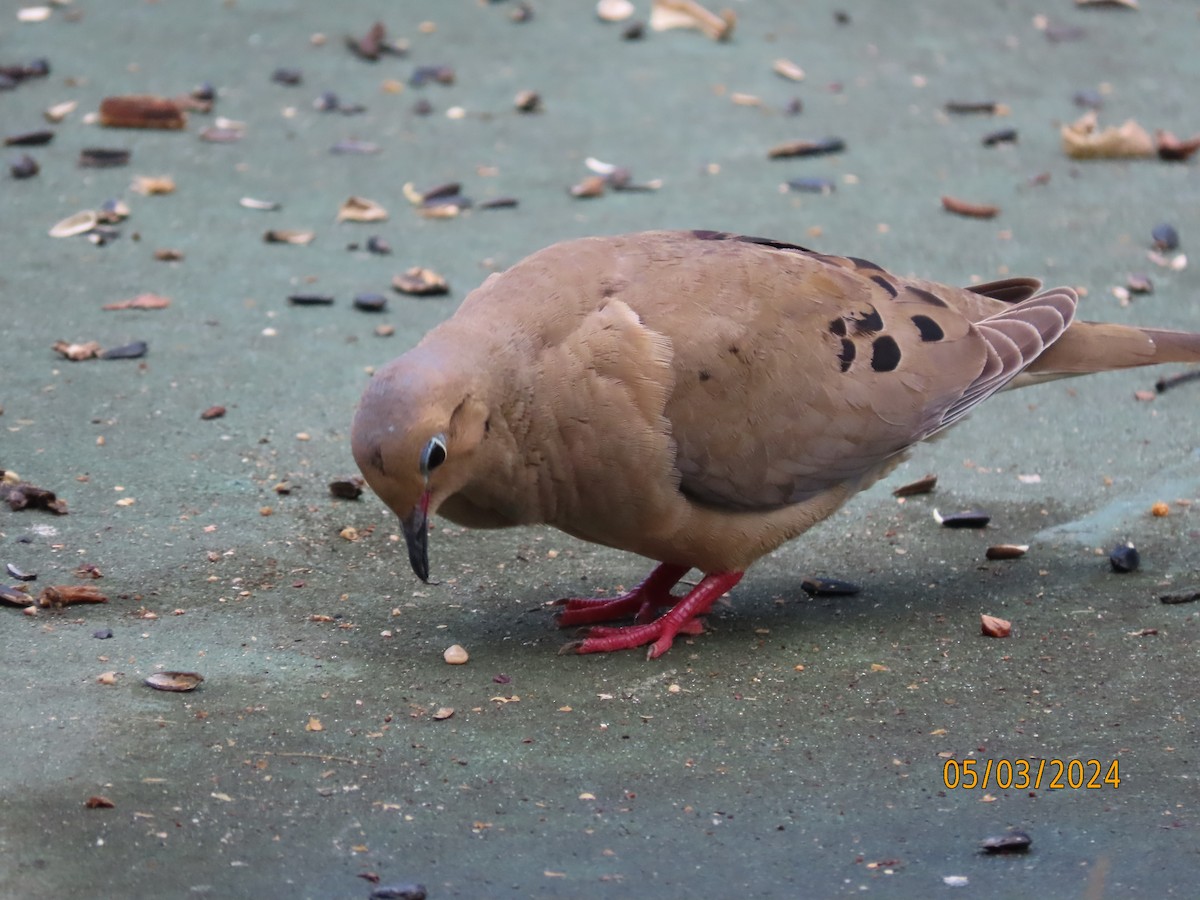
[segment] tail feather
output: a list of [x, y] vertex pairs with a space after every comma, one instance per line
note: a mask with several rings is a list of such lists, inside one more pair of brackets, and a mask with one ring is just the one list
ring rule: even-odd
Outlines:
[[1194, 333], [1102, 323], [1086, 322], [1077, 320], [1016, 379], [1012, 382], [1011, 387], [1019, 387], [1048, 380], [1126, 368], [1169, 363], [1200, 363], [1200, 333]]

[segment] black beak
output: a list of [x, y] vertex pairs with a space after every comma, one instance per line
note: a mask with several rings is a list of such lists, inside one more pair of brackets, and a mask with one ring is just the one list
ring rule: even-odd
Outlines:
[[429, 573], [428, 550], [427, 513], [429, 496], [427, 491], [409, 515], [400, 519], [402, 530], [406, 541], [410, 564], [417, 577], [424, 582], [428, 582]]

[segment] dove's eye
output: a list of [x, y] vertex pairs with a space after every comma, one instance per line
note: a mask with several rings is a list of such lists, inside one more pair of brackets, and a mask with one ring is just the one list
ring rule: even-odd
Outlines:
[[435, 435], [428, 442], [422, 451], [419, 464], [421, 474], [426, 477], [435, 469], [445, 462], [447, 455], [447, 450], [444, 437], [440, 435]]

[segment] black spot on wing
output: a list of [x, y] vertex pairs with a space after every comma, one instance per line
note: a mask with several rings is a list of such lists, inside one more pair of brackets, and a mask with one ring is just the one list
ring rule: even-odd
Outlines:
[[888, 279], [885, 275], [876, 275], [871, 276], [871, 280], [887, 291], [893, 298], [898, 297], [898, 290]]
[[909, 285], [905, 289], [912, 293], [924, 301], [932, 305], [943, 308], [948, 308], [948, 304], [934, 294], [924, 289]]
[[856, 348], [853, 342], [847, 338], [843, 338], [841, 342], [841, 351], [838, 357], [840, 361], [840, 368], [843, 373], [848, 371], [856, 355]]
[[917, 328], [923, 342], [933, 342], [941, 340], [944, 336], [944, 330], [931, 318], [924, 315], [915, 315], [910, 318]]
[[899, 364], [901, 357], [901, 352], [898, 344], [892, 337], [885, 335], [875, 339], [872, 344], [872, 354], [871, 365], [873, 370], [877, 372], [886, 372], [895, 370]]
[[839, 317], [832, 320], [829, 325], [829, 330], [834, 336], [843, 337], [847, 334], [847, 327], [844, 319]]
[[853, 257], [844, 257], [858, 269], [876, 270], [880, 272], [886, 271], [880, 266], [870, 261], [861, 258]]
[[877, 310], [873, 307], [869, 307], [870, 312], [864, 313], [860, 313], [852, 315], [853, 327], [856, 334], [873, 333], [880, 331], [883, 327], [883, 321]]

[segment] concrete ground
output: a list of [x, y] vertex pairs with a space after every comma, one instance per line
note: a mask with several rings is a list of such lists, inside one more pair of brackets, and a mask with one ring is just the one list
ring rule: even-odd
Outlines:
[[[5, 735], [0, 755], [0, 895], [17, 898], [368, 897], [373, 884], [424, 883], [431, 898], [530, 897], [1193, 897], [1198, 848], [1197, 605], [1162, 605], [1159, 593], [1200, 582], [1198, 388], [1192, 384], [1138, 403], [1160, 372], [1114, 374], [1002, 396], [811, 534], [761, 561], [698, 635], [651, 663], [639, 653], [565, 657], [546, 600], [634, 584], [649, 563], [542, 530], [483, 533], [438, 527], [430, 539], [435, 586], [412, 577], [394, 519], [376, 499], [335, 500], [326, 484], [354, 472], [347, 429], [369, 369], [408, 348], [490, 272], [562, 237], [663, 227], [710, 228], [773, 236], [953, 283], [1028, 273], [1087, 289], [1086, 317], [1200, 330], [1196, 266], [1175, 272], [1146, 261], [1152, 227], [1170, 221], [1189, 252], [1200, 229], [1196, 163], [1067, 160], [1057, 128], [1080, 115], [1073, 93], [1100, 91], [1102, 123], [1198, 132], [1195, 4], [1169, 0], [1131, 9], [1023, 2], [732, 2], [740, 22], [728, 43], [677, 30], [627, 42], [587, 4], [532, 0], [533, 19], [514, 24], [515, 3], [76, 0], [37, 24], [0, 12], [0, 65], [49, 59], [52, 73], [0, 93], [5, 136], [53, 127], [52, 144], [4, 151], [40, 162], [36, 178], [4, 180], [0, 232], [0, 466], [65, 498], [70, 514], [0, 509], [0, 561], [39, 575], [29, 587], [80, 583], [79, 566], [97, 566], [109, 603], [24, 614], [0, 608]], [[1050, 788], [948, 788], [944, 766], [1022, 760], [1119, 762], [1119, 786]], [[206, 80], [218, 88], [216, 109], [179, 132], [105, 130], [84, 121], [107, 94], [183, 94]], [[519, 207], [422, 219], [401, 191], [450, 181], [476, 200], [513, 195]], [[121, 197], [132, 211], [108, 246], [46, 235], [57, 220]], [[592, 155], [663, 187], [582, 200], [567, 195]], [[67, 362], [50, 348], [55, 341], [148, 342], [144, 359]], [[451, 282], [450, 298], [418, 300], [390, 294], [390, 278], [412, 266], [431, 266]], [[365, 63], [342, 43], [380, 19], [409, 54]], [[842, 155], [770, 162], [766, 149], [787, 139], [842, 137]], [[159, 669], [201, 672], [204, 684], [192, 694], [155, 693], [142, 680]], [[980, 506], [994, 516], [985, 532], [939, 529], [930, 513]], [[387, 222], [335, 224], [337, 207], [352, 194], [382, 203]], [[799, 585], [809, 573], [861, 583], [857, 596], [808, 598]], [[1027, 854], [985, 857], [977, 842], [1016, 828], [1033, 837]], [[956, 218], [939, 208], [943, 193], [1002, 207], [993, 220]], [[1142, 551], [1139, 573], [1113, 575], [1103, 554], [1127, 537]], [[131, 149], [127, 168], [78, 168], [79, 151], [91, 147]], [[1134, 271], [1151, 274], [1156, 291], [1122, 307], [1109, 291]], [[210, 144], [197, 136], [218, 115], [246, 123], [242, 141]], [[167, 309], [104, 311], [100, 306], [149, 292], [171, 298]], [[832, 178], [832, 194], [780, 193], [780, 183], [803, 175]], [[898, 503], [891, 487], [937, 472], [938, 492]], [[129, 190], [135, 175], [171, 175], [175, 193], [145, 197]], [[455, 84], [408, 85], [416, 66], [452, 65]], [[1005, 540], [1032, 545], [1024, 559], [987, 563], [983, 548]], [[947, 115], [947, 101], [999, 101], [1010, 114]], [[268, 228], [315, 230], [308, 246], [263, 243]], [[323, 90], [367, 108], [356, 116], [313, 109]], [[350, 297], [368, 290], [391, 295], [382, 315], [352, 309]], [[1011, 638], [980, 637], [981, 612], [1013, 620]], [[541, 93], [543, 112], [517, 114], [512, 99], [523, 88]], [[377, 142], [376, 155], [331, 155], [341, 139]], [[60, 125], [46, 126], [41, 111], [69, 99], [80, 104]], [[289, 306], [293, 293], [331, 294], [334, 306]], [[771, 72], [782, 56], [807, 71], [799, 84]], [[983, 135], [1009, 126], [1020, 141], [985, 148]], [[278, 201], [274, 213], [240, 207], [242, 196]], [[391, 256], [346, 248], [382, 236]], [[302, 70], [299, 86], [271, 81], [281, 66]], [[470, 663], [451, 668], [441, 654], [458, 642]]]

